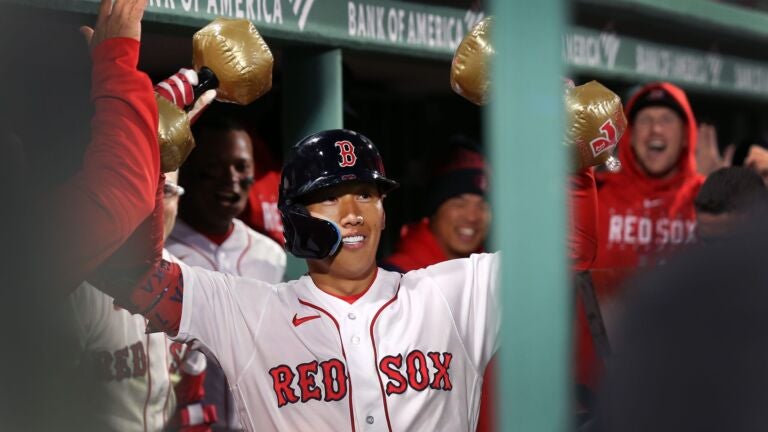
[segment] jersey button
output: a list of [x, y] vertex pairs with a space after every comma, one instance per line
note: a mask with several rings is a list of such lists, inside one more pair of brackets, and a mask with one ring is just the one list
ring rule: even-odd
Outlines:
[[351, 320], [355, 320], [356, 318], [356, 314], [352, 312], [351, 311], [348, 315], [348, 318]]
[[358, 345], [360, 342], [360, 337], [356, 336], [353, 336], [351, 339], [352, 343], [356, 345]]
[[374, 422], [374, 417], [372, 416], [367, 416], [366, 418], [366, 422], [369, 424], [373, 424]]

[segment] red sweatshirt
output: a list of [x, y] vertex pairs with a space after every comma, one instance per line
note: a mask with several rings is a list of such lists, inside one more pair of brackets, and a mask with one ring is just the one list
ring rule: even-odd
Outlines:
[[399, 271], [404, 273], [412, 270], [426, 267], [446, 260], [447, 258], [439, 245], [437, 240], [429, 227], [429, 220], [425, 218], [418, 222], [405, 226], [401, 231], [401, 237], [396, 245], [394, 253], [381, 262], [383, 267]]
[[[632, 270], [639, 266], [653, 265], [662, 256], [673, 248], [692, 241], [695, 224], [695, 213], [693, 202], [704, 179], [696, 171], [695, 150], [697, 134], [697, 124], [686, 95], [679, 87], [666, 83], [652, 83], [642, 88], [624, 107], [628, 116], [636, 100], [641, 96], [655, 89], [663, 88], [682, 106], [687, 118], [687, 133], [685, 147], [678, 164], [678, 172], [669, 179], [657, 179], [649, 177], [639, 167], [631, 146], [631, 123], [618, 144], [618, 156], [622, 164], [621, 172], [616, 173], [603, 172], [597, 176], [598, 198], [598, 240], [597, 257], [592, 268], [592, 277], [599, 300], [603, 304]], [[577, 356], [576, 380], [594, 391], [601, 367], [584, 314], [583, 307], [577, 309], [578, 324], [576, 340]]]
[[[589, 269], [596, 255], [597, 237], [596, 214], [597, 210], [595, 180], [591, 169], [570, 176], [569, 200], [571, 216], [569, 234], [569, 255], [573, 271], [583, 271]], [[382, 261], [382, 265], [387, 268], [395, 268], [404, 272], [428, 266], [447, 260], [437, 241], [429, 228], [427, 219], [407, 227], [396, 247], [396, 252]], [[480, 409], [477, 432], [495, 431], [496, 405], [493, 397], [497, 378], [496, 365], [496, 357], [494, 356], [485, 371], [481, 396]]]
[[[569, 200], [572, 215], [569, 233], [569, 256], [571, 260], [573, 270], [578, 271], [588, 270], [595, 258], [597, 242], [596, 229], [597, 197], [594, 177], [590, 169], [582, 173], [570, 176]], [[426, 267], [443, 261], [447, 259], [434, 235], [429, 228], [429, 222], [427, 218], [422, 221], [408, 225], [402, 230], [400, 239], [395, 248], [395, 252], [381, 262], [383, 267], [397, 270], [403, 272]]]
[[674, 247], [693, 241], [695, 222], [694, 200], [704, 179], [696, 170], [695, 150], [697, 135], [697, 124], [686, 95], [680, 88], [668, 83], [655, 83], [644, 86], [627, 104], [625, 110], [628, 114], [638, 97], [658, 88], [663, 88], [682, 105], [687, 118], [687, 134], [683, 152], [679, 161], [677, 173], [667, 179], [658, 179], [647, 176], [638, 165], [634, 152], [631, 148], [631, 123], [618, 144], [618, 155], [623, 167], [618, 173], [602, 173], [597, 177], [599, 204], [598, 255], [593, 268], [600, 269], [631, 268], [654, 264], [660, 256]]
[[153, 212], [159, 175], [159, 148], [157, 138], [158, 114], [151, 81], [145, 74], [137, 70], [140, 42], [129, 38], [112, 38], [102, 42], [93, 50], [92, 89], [91, 97], [96, 109], [91, 123], [92, 133], [91, 141], [85, 155], [82, 169], [48, 196], [39, 201], [36, 216], [53, 219], [41, 228], [41, 237], [46, 241], [46, 251], [55, 269], [51, 278], [60, 284], [74, 288], [119, 247], [145, 218]]

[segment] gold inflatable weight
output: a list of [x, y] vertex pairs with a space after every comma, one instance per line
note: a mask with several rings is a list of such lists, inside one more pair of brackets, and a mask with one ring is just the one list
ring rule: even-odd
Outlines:
[[575, 168], [582, 169], [604, 163], [609, 170], [615, 171], [620, 168], [620, 163], [613, 155], [613, 150], [626, 129], [627, 122], [619, 96], [596, 81], [592, 81], [585, 84], [567, 89], [565, 93], [566, 123], [565, 144], [575, 149]]
[[[620, 169], [620, 163], [613, 155], [613, 150], [624, 132], [627, 124], [620, 98], [610, 90], [595, 81], [579, 86], [574, 86], [571, 80], [564, 80], [566, 121], [565, 144], [572, 149], [575, 169], [584, 169], [591, 166], [603, 164], [611, 171]], [[450, 78], [451, 86], [455, 92], [477, 105], [483, 106], [488, 102], [490, 85], [489, 70], [494, 53], [490, 38], [494, 18], [489, 16], [478, 22], [464, 38], [457, 48], [452, 62]]]
[[196, 71], [200, 72], [203, 67], [209, 68], [215, 75], [219, 83], [217, 94], [217, 100], [245, 105], [249, 104], [271, 89], [272, 81], [273, 55], [252, 23], [244, 19], [234, 19], [218, 18], [193, 35], [193, 64]]
[[161, 171], [165, 173], [175, 171], [184, 161], [195, 146], [188, 115], [173, 103], [160, 95], [156, 94], [159, 115], [158, 138], [160, 150]]
[[[232, 19], [218, 18], [193, 35], [193, 63], [200, 82], [194, 89], [196, 99], [206, 90], [217, 89], [217, 100], [244, 105], [249, 104], [271, 89], [272, 83], [273, 56], [267, 45], [251, 22], [244, 19]], [[158, 95], [159, 122], [158, 135], [160, 146], [162, 172], [169, 172], [177, 170], [195, 146], [189, 118], [186, 113], [171, 102]]]
[[490, 85], [489, 74], [490, 62], [494, 53], [490, 38], [490, 34], [493, 22], [493, 18], [489, 16], [478, 22], [464, 38], [459, 45], [452, 60], [450, 79], [451, 86], [454, 91], [477, 105], [483, 105], [487, 103]]

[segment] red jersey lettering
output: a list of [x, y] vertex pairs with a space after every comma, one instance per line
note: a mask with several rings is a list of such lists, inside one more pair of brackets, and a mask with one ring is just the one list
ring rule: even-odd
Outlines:
[[325, 402], [342, 400], [345, 396], [347, 391], [346, 380], [346, 374], [344, 365], [339, 359], [331, 359], [320, 364], [323, 371], [323, 381], [325, 392]]
[[128, 363], [129, 352], [129, 348], [127, 346], [119, 350], [115, 351], [114, 355], [114, 359], [115, 379], [118, 381], [131, 377], [131, 371], [130, 367]]
[[301, 394], [301, 402], [305, 403], [311, 399], [322, 400], [321, 390], [317, 387], [315, 379], [318, 371], [318, 365], [316, 361], [307, 363], [298, 365], [297, 370], [299, 379], [298, 382]]
[[147, 371], [147, 360], [145, 350], [142, 342], [138, 342], [130, 346], [133, 362], [133, 377], [137, 377], [144, 376]]
[[299, 399], [291, 387], [291, 383], [295, 375], [290, 367], [285, 365], [279, 365], [279, 366], [272, 368], [269, 372], [273, 379], [273, 387], [277, 400], [278, 407], [282, 407], [290, 403], [296, 403]]
[[387, 395], [404, 393], [407, 389], [407, 382], [405, 376], [402, 375], [399, 370], [402, 366], [402, 355], [396, 356], [387, 356], [382, 359], [379, 366], [382, 373], [384, 373], [390, 380], [386, 386], [386, 393]]
[[408, 355], [406, 359], [408, 378], [408, 382], [413, 389], [419, 391], [426, 389], [429, 384], [429, 374], [426, 357], [421, 351], [415, 350]]
[[452, 390], [452, 386], [448, 372], [452, 358], [452, 353], [442, 353], [442, 361], [441, 358], [441, 354], [436, 352], [431, 352], [427, 354], [432, 361], [436, 372], [435, 373], [430, 387], [434, 389], [440, 389], [448, 391]]

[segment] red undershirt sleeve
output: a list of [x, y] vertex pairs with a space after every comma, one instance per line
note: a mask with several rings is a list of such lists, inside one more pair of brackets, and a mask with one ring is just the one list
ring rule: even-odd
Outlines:
[[93, 67], [91, 99], [95, 106], [95, 112], [91, 122], [91, 140], [85, 155], [82, 169], [66, 182], [40, 201], [38, 211], [43, 225], [42, 231], [57, 282], [73, 288], [119, 247], [152, 211], [159, 174], [159, 150], [157, 138], [158, 114], [152, 84], [147, 75], [137, 70], [140, 42], [129, 38], [112, 38], [100, 43], [92, 52]]

